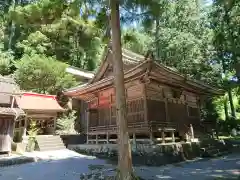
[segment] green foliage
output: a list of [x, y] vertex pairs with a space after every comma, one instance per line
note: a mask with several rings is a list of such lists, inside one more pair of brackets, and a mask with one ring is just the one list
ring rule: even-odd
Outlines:
[[35, 91], [33, 92], [56, 94], [56, 92], [71, 87], [75, 85], [75, 79], [70, 75], [65, 72], [67, 65], [64, 64], [51, 57], [47, 57], [43, 55], [35, 54], [30, 54], [32, 55], [25, 54], [21, 59], [15, 63], [17, 69], [14, 74], [17, 83], [20, 85], [21, 89]]
[[37, 134], [41, 131], [40, 130], [37, 126], [37, 125], [36, 121], [32, 120], [31, 119], [30, 127], [28, 131], [29, 138], [28, 139], [28, 143], [26, 149], [28, 151], [34, 151], [36, 146], [37, 140], [36, 142], [36, 138]]
[[237, 66], [239, 66], [240, 62], [240, 55], [239, 51], [240, 45], [240, 33], [239, 29], [240, 23], [240, 17], [239, 13], [240, 9], [240, 2], [238, 1], [232, 1], [214, 0], [213, 2], [213, 6], [211, 14], [212, 25], [214, 32], [214, 36], [213, 41], [216, 51], [217, 51], [216, 58], [223, 66], [223, 71], [227, 71], [225, 70], [231, 71], [235, 69], [235, 73], [239, 73], [236, 71], [238, 71]]
[[141, 54], [145, 54], [149, 49], [150, 48], [152, 43], [153, 43], [153, 39], [146, 33], [138, 31], [134, 29], [128, 29], [125, 31], [123, 31], [123, 44], [124, 48], [131, 50], [134, 52]]
[[79, 4], [75, 1], [68, 3], [65, 1], [55, 0], [57, 1], [43, 0], [36, 1], [25, 6], [18, 6], [14, 9], [10, 9], [9, 14], [9, 18], [14, 21], [16, 25], [21, 27], [21, 33], [17, 40], [16, 48], [18, 52], [24, 53], [40, 53], [49, 56], [55, 56], [57, 60], [66, 62], [70, 65], [93, 71], [98, 63], [99, 56], [99, 52], [101, 52], [101, 43], [99, 36], [100, 31], [94, 26], [94, 22], [85, 18], [79, 16]]
[[[224, 96], [216, 98], [214, 101], [214, 103], [216, 107], [216, 109], [219, 115], [220, 120], [224, 120], [226, 119], [223, 105], [224, 103], [222, 102], [227, 101], [228, 101], [228, 96], [226, 93]], [[239, 112], [240, 102], [239, 104], [240, 94], [238, 92], [238, 88], [236, 88], [232, 90], [233, 94], [233, 102], [236, 109], [236, 118], [240, 120], [240, 110]], [[231, 116], [230, 105], [229, 103], [228, 105], [228, 112], [229, 116]]]
[[10, 66], [11, 68], [11, 61], [13, 61], [13, 57], [10, 52], [5, 52], [1, 50], [0, 51], [0, 75], [9, 75], [11, 71]]
[[57, 119], [57, 129], [56, 133], [59, 134], [76, 134], [75, 127], [75, 122], [77, 117], [76, 115], [76, 111], [71, 111]]

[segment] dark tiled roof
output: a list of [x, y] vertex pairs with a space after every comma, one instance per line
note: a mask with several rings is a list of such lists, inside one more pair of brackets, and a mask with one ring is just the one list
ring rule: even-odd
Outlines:
[[13, 78], [5, 76], [0, 76], [0, 104], [10, 104], [10, 99], [12, 94], [20, 92], [19, 86], [16, 84]]

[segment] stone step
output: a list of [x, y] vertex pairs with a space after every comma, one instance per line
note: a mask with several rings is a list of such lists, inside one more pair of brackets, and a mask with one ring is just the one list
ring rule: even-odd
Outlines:
[[66, 147], [45, 147], [47, 148], [42, 148], [41, 151], [47, 151], [60, 150], [66, 149]]
[[38, 140], [37, 138], [37, 142], [40, 143], [54, 143], [52, 142], [57, 143], [62, 143], [63, 141], [58, 139], [54, 140]]
[[37, 136], [37, 141], [40, 151], [58, 150], [62, 149], [66, 149], [66, 148], [60, 136]]
[[54, 145], [56, 146], [43, 146], [39, 147], [40, 149], [40, 151], [53, 150], [57, 150], [66, 149], [66, 147], [61, 145], [56, 145], [58, 146]]

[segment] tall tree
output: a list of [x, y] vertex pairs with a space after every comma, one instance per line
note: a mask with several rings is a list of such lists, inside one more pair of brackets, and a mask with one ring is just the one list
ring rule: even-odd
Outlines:
[[131, 151], [129, 143], [129, 137], [127, 125], [127, 118], [126, 99], [124, 82], [123, 65], [122, 56], [121, 37], [119, 7], [119, 1], [117, 0], [110, 0], [111, 19], [112, 41], [113, 58], [114, 70], [115, 81], [116, 101], [116, 115], [118, 126], [118, 134], [119, 152], [119, 156], [118, 160], [119, 166], [119, 170], [118, 179], [123, 180], [131, 180], [132, 178], [132, 166]]
[[[239, 27], [240, 23], [237, 19], [239, 19], [239, 14], [237, 13], [240, 9], [240, 5], [239, 1], [231, 0], [232, 1], [214, 0], [213, 4], [212, 17], [212, 25], [214, 32], [214, 37], [213, 41], [216, 52], [216, 58], [222, 66], [222, 72], [225, 77], [234, 70], [236, 71], [235, 76], [238, 76], [237, 67], [239, 63], [240, 55], [237, 49], [239, 49], [240, 45], [239, 41], [240, 41], [239, 37], [240, 35]], [[223, 87], [227, 92], [230, 105], [232, 119], [236, 119], [236, 111], [233, 98], [233, 94], [232, 90], [236, 84], [231, 78], [224, 78], [223, 81]], [[225, 109], [227, 112], [227, 105], [225, 101]]]

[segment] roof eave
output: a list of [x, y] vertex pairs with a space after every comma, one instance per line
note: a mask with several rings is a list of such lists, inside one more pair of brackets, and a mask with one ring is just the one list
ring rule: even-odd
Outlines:
[[[96, 82], [92, 84], [85, 84], [87, 85], [81, 88], [70, 91], [64, 92], [64, 94], [70, 96], [74, 97], [76, 94], [79, 95], [84, 94], [90, 91], [93, 91], [98, 88], [102, 88], [104, 87], [112, 84], [114, 80], [114, 76], [110, 76], [110, 77], [103, 79], [100, 81]], [[147, 60], [145, 61], [144, 61], [133, 68], [125, 72], [124, 73], [124, 79], [129, 78], [130, 78], [136, 74], [138, 73], [145, 72], [147, 67], [142, 69], [139, 67], [142, 67], [150, 61]]]

